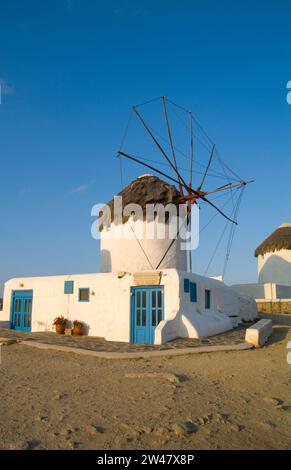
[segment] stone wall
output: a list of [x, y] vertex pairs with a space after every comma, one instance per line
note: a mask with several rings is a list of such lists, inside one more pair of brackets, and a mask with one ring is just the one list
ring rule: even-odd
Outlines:
[[270, 301], [258, 300], [256, 301], [257, 305], [257, 308], [259, 313], [280, 314], [291, 314], [291, 299], [286, 299], [288, 300], [276, 300]]

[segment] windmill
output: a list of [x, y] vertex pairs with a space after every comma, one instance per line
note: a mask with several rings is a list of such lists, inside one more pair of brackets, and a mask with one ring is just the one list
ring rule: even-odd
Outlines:
[[[191, 211], [193, 206], [204, 203], [210, 206], [228, 222], [231, 226], [223, 272], [224, 276], [236, 225], [239, 206], [244, 188], [255, 180], [243, 180], [237, 175], [227, 166], [223, 162], [217, 151], [216, 145], [210, 139], [200, 124], [190, 111], [178, 105], [164, 96], [152, 100], [133, 107], [131, 116], [126, 130], [126, 134], [131, 120], [132, 116], [136, 117], [160, 154], [165, 163], [170, 170], [170, 174], [148, 163], [148, 160], [137, 155], [124, 150], [123, 147], [126, 135], [125, 134], [122, 145], [118, 152], [118, 156], [129, 160], [145, 167], [169, 180], [177, 186], [180, 196], [180, 203], [185, 206], [187, 228], [191, 234]], [[188, 157], [189, 161], [188, 174], [188, 181], [182, 173], [178, 164], [177, 154], [179, 150], [175, 144], [168, 111], [169, 105], [177, 107], [187, 114], [188, 119], [189, 139], [189, 144]], [[161, 102], [167, 134], [166, 149], [164, 143], [161, 143], [161, 137], [145, 119], [139, 108], [146, 105], [154, 101]], [[194, 131], [194, 126], [207, 137], [209, 143], [211, 144], [208, 150], [208, 160], [201, 173], [199, 181], [194, 184], [193, 179], [194, 166], [195, 162], [194, 147], [195, 140], [199, 140], [197, 135]], [[215, 157], [220, 161], [224, 168], [227, 168], [232, 174], [236, 176], [236, 181], [229, 181], [222, 185], [205, 189], [205, 185]], [[232, 193], [235, 190], [242, 190], [230, 215], [228, 214], [211, 199], [212, 195], [228, 192]], [[192, 273], [192, 259], [190, 250], [188, 267]], [[175, 242], [174, 239], [171, 244]]]

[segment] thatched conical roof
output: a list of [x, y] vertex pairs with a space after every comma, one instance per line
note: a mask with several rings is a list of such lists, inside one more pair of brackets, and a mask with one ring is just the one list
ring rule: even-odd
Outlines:
[[255, 256], [263, 255], [267, 253], [273, 252], [284, 249], [291, 250], [291, 224], [285, 223], [281, 225], [268, 237], [256, 248], [255, 252]]
[[[122, 209], [129, 204], [137, 204], [143, 208], [143, 217], [146, 213], [146, 205], [151, 204], [161, 204], [165, 206], [168, 204], [173, 204], [178, 207], [180, 195], [176, 187], [163, 181], [154, 175], [147, 174], [141, 176], [134, 180], [119, 193], [118, 196], [122, 196]], [[114, 218], [114, 198], [107, 204], [110, 208], [111, 212], [111, 222]], [[124, 223], [128, 220], [129, 216], [123, 216], [122, 221]], [[101, 225], [100, 230], [104, 229]]]

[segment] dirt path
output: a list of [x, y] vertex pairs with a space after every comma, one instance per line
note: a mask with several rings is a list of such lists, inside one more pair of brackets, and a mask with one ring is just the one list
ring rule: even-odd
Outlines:
[[0, 447], [6, 449], [156, 449], [287, 449], [291, 447], [291, 365], [287, 365], [287, 340], [291, 341], [291, 319], [287, 318], [287, 324], [276, 327], [271, 344], [260, 350], [217, 353], [165, 358], [109, 361], [59, 352], [38, 350], [16, 344], [2, 347], [2, 363], [0, 367]]

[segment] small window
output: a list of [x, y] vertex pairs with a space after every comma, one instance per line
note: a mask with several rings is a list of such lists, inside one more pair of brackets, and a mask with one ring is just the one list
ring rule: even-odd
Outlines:
[[210, 309], [211, 307], [211, 291], [209, 290], [205, 290], [205, 309]]
[[67, 294], [71, 294], [73, 293], [73, 289], [74, 283], [73, 281], [65, 281], [64, 284], [64, 293]]
[[190, 298], [191, 302], [197, 302], [197, 287], [196, 283], [190, 282]]
[[79, 288], [79, 301], [82, 302], [89, 302], [89, 288]]
[[190, 283], [189, 279], [184, 279], [184, 291], [185, 293], [189, 293], [190, 291]]

